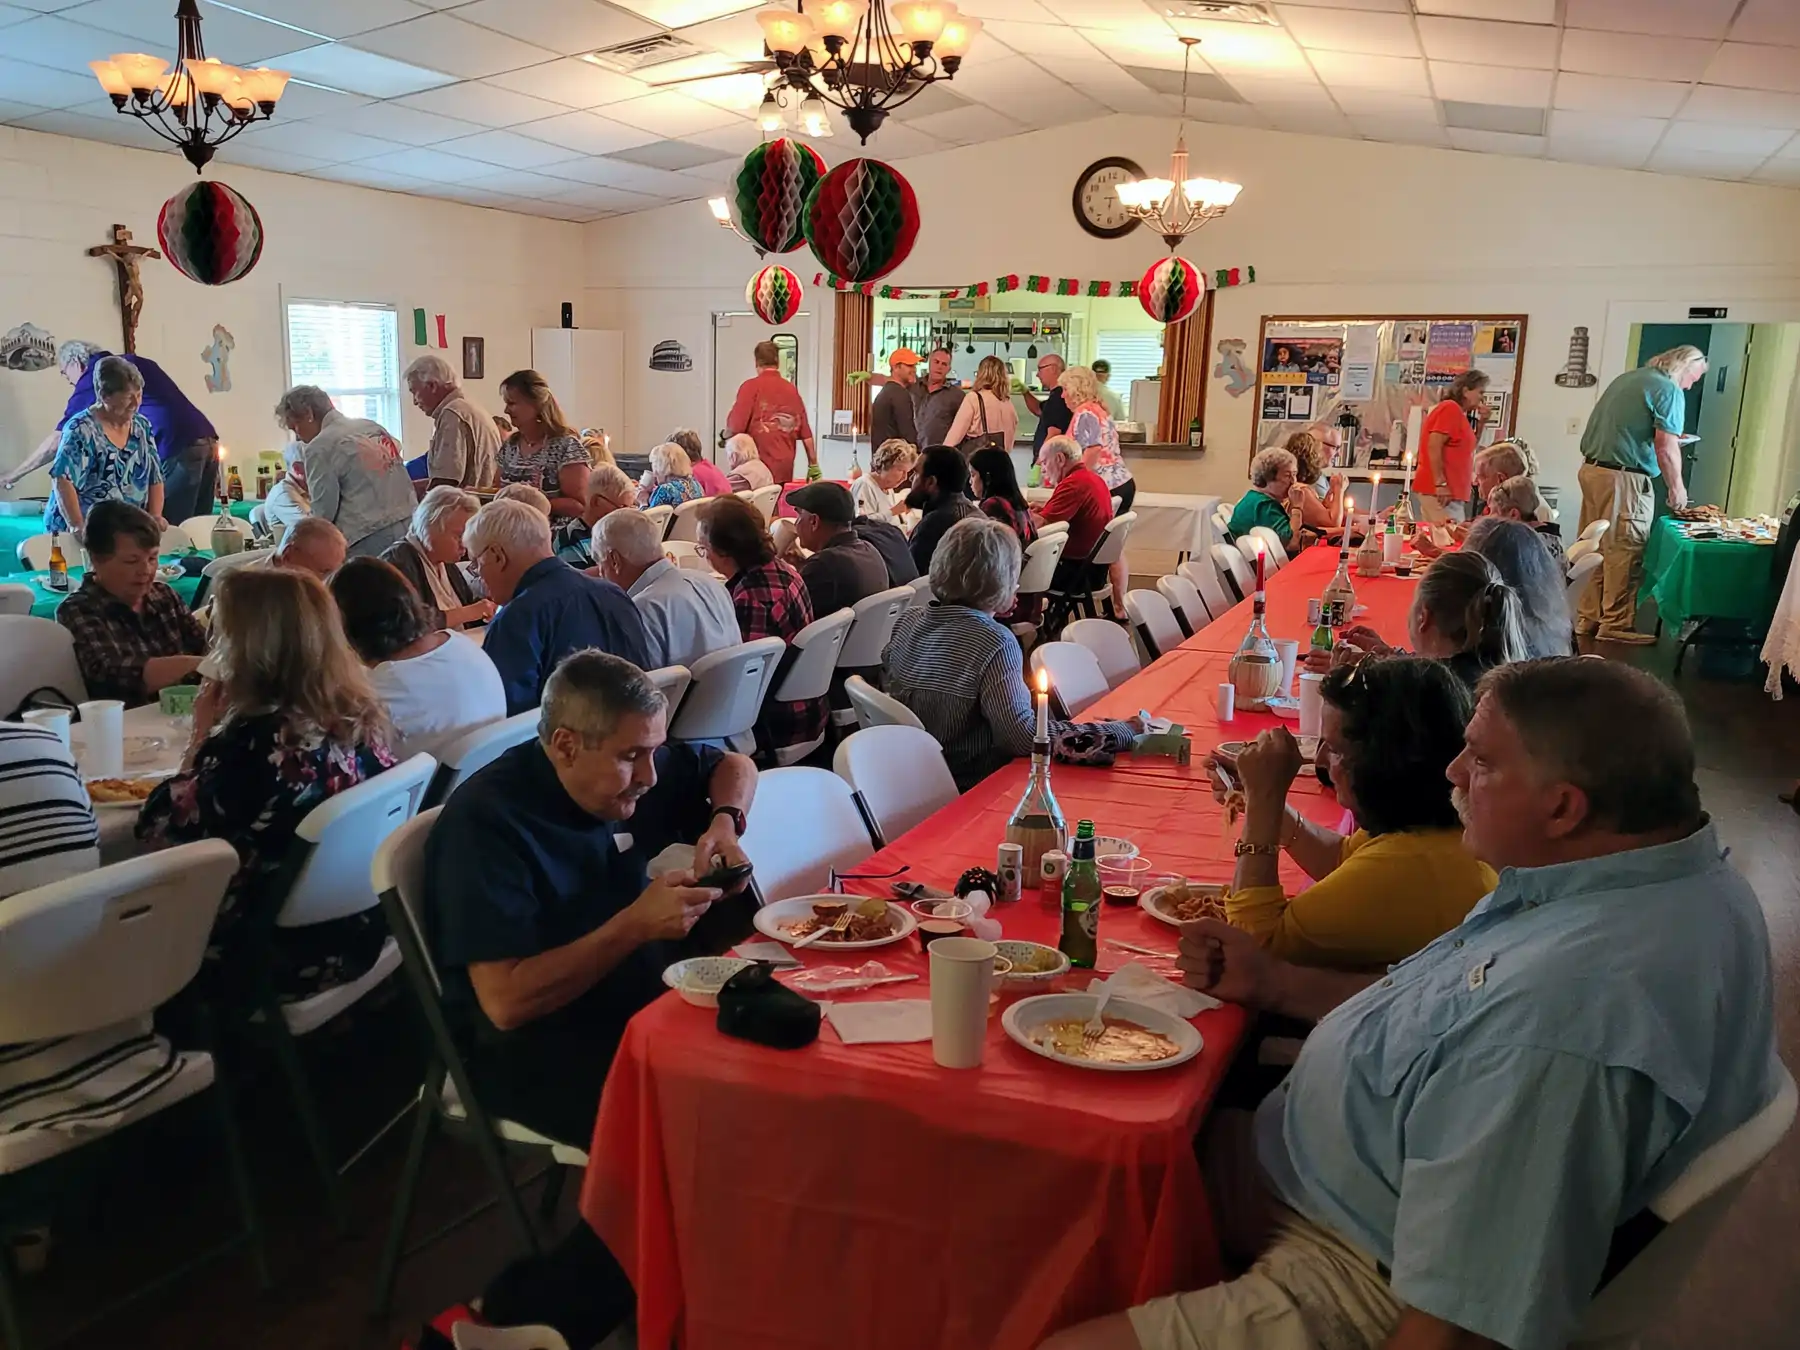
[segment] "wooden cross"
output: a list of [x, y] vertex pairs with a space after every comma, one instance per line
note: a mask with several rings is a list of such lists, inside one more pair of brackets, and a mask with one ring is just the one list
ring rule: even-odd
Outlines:
[[140, 271], [140, 259], [146, 256], [157, 259], [163, 257], [158, 250], [131, 244], [132, 232], [121, 223], [112, 226], [112, 243], [87, 249], [88, 256], [107, 257], [113, 261], [118, 277], [124, 353], [134, 353], [138, 326], [144, 300]]

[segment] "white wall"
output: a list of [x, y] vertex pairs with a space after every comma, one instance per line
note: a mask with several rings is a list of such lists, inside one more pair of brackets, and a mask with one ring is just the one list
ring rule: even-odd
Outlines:
[[[282, 297], [387, 302], [400, 309], [401, 366], [424, 349], [413, 346], [412, 308], [446, 314], [450, 348], [445, 354], [459, 370], [461, 335], [485, 337], [487, 379], [467, 384], [475, 400], [498, 412], [497, 380], [530, 362], [530, 328], [556, 325], [560, 300], [578, 301], [584, 260], [581, 226], [232, 166], [228, 149], [208, 174], [237, 188], [259, 209], [266, 240], [262, 258], [246, 278], [222, 287], [206, 287], [185, 278], [165, 261], [144, 261], [145, 308], [137, 348], [160, 363], [215, 424], [234, 461], [253, 464], [256, 451], [278, 448], [284, 438], [270, 412], [286, 383]], [[155, 246], [155, 220], [163, 200], [194, 177], [180, 157], [0, 127], [0, 332], [28, 319], [62, 338], [88, 338], [117, 351], [121, 333], [111, 264], [85, 256], [88, 246], [106, 242], [115, 221], [132, 229], [135, 242]], [[70, 390], [53, 368], [36, 374], [0, 370], [0, 465], [16, 464], [53, 428]], [[214, 323], [222, 323], [236, 336], [229, 393], [208, 393], [203, 359]], [[409, 453], [424, 448], [430, 425], [405, 398], [403, 436]], [[14, 495], [44, 495], [48, 479], [42, 472], [23, 481]]]
[[[1757, 305], [1759, 319], [1800, 318], [1800, 192], [1469, 153], [1328, 139], [1226, 126], [1202, 126], [1188, 132], [1195, 172], [1232, 178], [1246, 185], [1240, 203], [1181, 250], [1202, 269], [1254, 264], [1260, 281], [1220, 295], [1213, 337], [1255, 340], [1261, 315], [1283, 313], [1524, 312], [1529, 316], [1518, 429], [1540, 453], [1546, 482], [1573, 488], [1579, 432], [1595, 393], [1555, 386], [1574, 324], [1589, 326], [1602, 380], [1623, 368], [1623, 342], [1610, 331], [1650, 310], [1664, 318], [1685, 318], [1688, 304]], [[1142, 228], [1122, 241], [1101, 241], [1080, 230], [1070, 211], [1070, 194], [1077, 172], [1102, 155], [1127, 154], [1153, 173], [1165, 166], [1174, 126], [1157, 119], [1111, 118], [896, 162], [917, 190], [924, 217], [916, 248], [888, 281], [903, 285], [960, 285], [1014, 271], [1117, 280], [1136, 277], [1165, 250]], [[714, 224], [703, 204], [694, 203], [588, 225], [589, 278], [596, 323], [626, 329], [628, 438], [661, 426], [684, 398], [703, 410], [710, 385], [698, 342], [713, 308], [742, 308], [742, 287], [757, 264], [752, 250]], [[1235, 495], [1245, 481], [1254, 397], [1228, 398], [1215, 380], [1207, 399], [1207, 456], [1191, 472], [1190, 490]], [[641, 368], [654, 339], [679, 336], [697, 356], [692, 377], [652, 376]], [[784, 259], [809, 284], [817, 265], [804, 248]], [[835, 164], [857, 154], [855, 143], [833, 143], [826, 158]], [[816, 388], [804, 390], [820, 419], [828, 416]], [[828, 297], [807, 296], [808, 306], [829, 314]], [[819, 384], [829, 381], [829, 359], [821, 361]]]

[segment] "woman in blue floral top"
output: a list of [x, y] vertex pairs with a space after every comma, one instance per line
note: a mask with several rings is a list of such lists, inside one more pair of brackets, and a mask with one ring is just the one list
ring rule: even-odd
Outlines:
[[54, 489], [44, 512], [44, 530], [51, 533], [82, 530], [88, 510], [99, 501], [117, 499], [145, 509], [160, 522], [165, 488], [150, 423], [138, 411], [143, 395], [143, 378], [134, 365], [119, 356], [107, 356], [97, 363], [93, 381], [96, 403], [66, 421], [51, 469]]
[[591, 459], [577, 432], [570, 426], [542, 374], [530, 369], [513, 372], [499, 387], [504, 407], [516, 430], [504, 440], [496, 457], [501, 484], [524, 482], [541, 490], [551, 501], [552, 519], [580, 517], [586, 509]]
[[637, 496], [640, 510], [664, 505], [675, 507], [706, 495], [703, 487], [694, 476], [691, 458], [682, 447], [671, 441], [654, 446], [649, 452], [650, 472], [638, 485]]
[[274, 918], [285, 898], [278, 885], [298, 825], [314, 806], [392, 766], [387, 718], [363, 668], [347, 644], [334, 603], [323, 584], [310, 574], [290, 569], [244, 568], [219, 578], [212, 625], [221, 677], [206, 684], [195, 703], [193, 730], [180, 772], [151, 793], [136, 824], [139, 837], [173, 844], [204, 838], [223, 838], [235, 847], [241, 861], [217, 915], [202, 977], [209, 995], [236, 1008], [250, 1006], [258, 991], [256, 949], [267, 942], [272, 958], [271, 982], [280, 1001], [294, 1001], [366, 974], [378, 956], [386, 934], [377, 909], [301, 928], [275, 928]]

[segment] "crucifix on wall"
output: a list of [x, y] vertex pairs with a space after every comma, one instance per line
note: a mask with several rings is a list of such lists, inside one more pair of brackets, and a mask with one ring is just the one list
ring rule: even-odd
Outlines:
[[163, 257], [157, 249], [131, 244], [132, 232], [122, 224], [112, 226], [112, 240], [110, 244], [91, 247], [87, 251], [89, 256], [110, 258], [115, 267], [118, 278], [124, 353], [134, 353], [138, 325], [144, 300], [140, 269], [140, 259], [146, 256], [157, 259]]

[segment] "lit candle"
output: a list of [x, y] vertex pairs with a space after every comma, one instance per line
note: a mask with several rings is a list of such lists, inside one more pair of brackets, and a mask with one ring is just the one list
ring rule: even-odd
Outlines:
[[1372, 475], [1371, 500], [1371, 518], [1375, 516], [1379, 509], [1379, 484], [1381, 475], [1379, 471], [1374, 471]]
[[1048, 692], [1049, 684], [1047, 671], [1040, 669], [1038, 676], [1036, 742], [1047, 743], [1049, 738], [1048, 731]]

